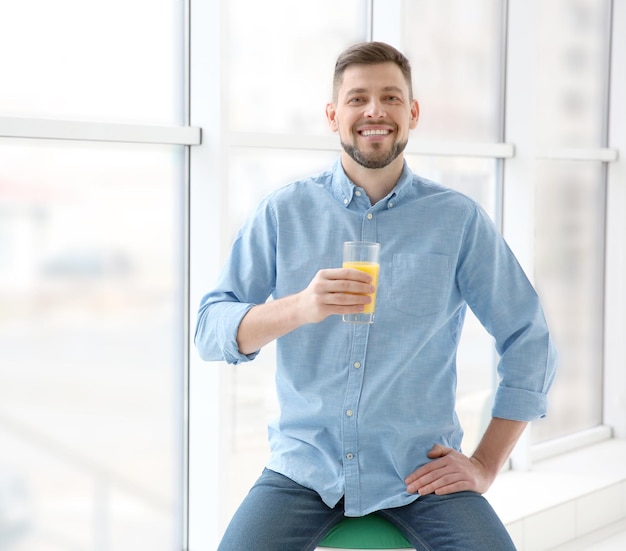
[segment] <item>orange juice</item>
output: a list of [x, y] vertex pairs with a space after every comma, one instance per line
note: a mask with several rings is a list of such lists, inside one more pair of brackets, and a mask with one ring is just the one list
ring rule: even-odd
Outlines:
[[[350, 268], [359, 270], [369, 274], [372, 278], [372, 283], [377, 289], [379, 272], [379, 264], [370, 262], [360, 261], [347, 261], [342, 263], [343, 268]], [[376, 295], [376, 291], [369, 295], [373, 300], [368, 304], [364, 305], [365, 308], [363, 313], [374, 313], [375, 309]]]

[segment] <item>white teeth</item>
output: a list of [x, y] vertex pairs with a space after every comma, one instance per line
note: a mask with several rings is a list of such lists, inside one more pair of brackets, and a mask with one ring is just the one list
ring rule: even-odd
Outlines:
[[389, 130], [383, 130], [374, 129], [370, 130], [365, 130], [361, 131], [362, 136], [381, 135], [385, 135], [389, 133]]

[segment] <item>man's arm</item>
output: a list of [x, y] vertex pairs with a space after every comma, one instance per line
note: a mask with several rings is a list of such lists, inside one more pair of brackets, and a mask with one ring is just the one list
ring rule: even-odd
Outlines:
[[452, 449], [436, 444], [428, 454], [433, 461], [422, 466], [405, 479], [408, 492], [423, 495], [433, 493], [441, 495], [463, 491], [474, 491], [482, 494], [488, 490], [527, 426], [527, 422], [509, 420], [493, 417], [472, 457], [468, 457]]
[[266, 344], [288, 333], [304, 324], [320, 322], [331, 314], [353, 314], [363, 311], [364, 305], [370, 302], [371, 298], [365, 295], [375, 292], [371, 282], [372, 277], [361, 270], [338, 268], [320, 270], [307, 287], [299, 293], [257, 305], [250, 309], [242, 319], [237, 334], [237, 342], [240, 352], [247, 355], [256, 351]]

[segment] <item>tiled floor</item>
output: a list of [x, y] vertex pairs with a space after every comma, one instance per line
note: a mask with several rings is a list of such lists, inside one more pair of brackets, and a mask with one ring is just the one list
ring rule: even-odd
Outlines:
[[569, 543], [552, 549], [551, 551], [621, 551], [626, 550], [626, 521], [622, 521], [610, 526]]

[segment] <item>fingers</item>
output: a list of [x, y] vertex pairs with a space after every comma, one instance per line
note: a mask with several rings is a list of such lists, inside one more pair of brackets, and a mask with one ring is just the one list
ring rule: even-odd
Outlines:
[[322, 297], [322, 302], [329, 305], [348, 306], [358, 305], [362, 306], [371, 302], [371, 297], [366, 296], [375, 292], [375, 288], [371, 283], [372, 279], [370, 275], [358, 270], [341, 268], [337, 269], [321, 270], [316, 276], [313, 282], [313, 290], [318, 296]]
[[442, 495], [462, 491], [482, 491], [478, 482], [479, 478], [476, 466], [469, 458], [454, 450], [440, 445], [435, 445], [427, 455], [434, 460], [422, 466], [405, 479], [408, 493], [431, 494]]
[[[412, 473], [405, 479], [405, 483], [410, 484], [415, 482], [428, 475], [442, 466], [438, 462], [432, 461], [422, 466]], [[433, 459], [442, 457], [453, 451], [451, 448], [446, 448], [436, 443], [431, 450], [427, 454], [429, 458]]]
[[369, 284], [372, 280], [372, 276], [368, 273], [364, 271], [352, 268], [340, 268], [338, 270], [337, 279], [344, 279], [348, 280], [361, 281]]
[[441, 472], [435, 472], [430, 476], [422, 477], [413, 483], [406, 486], [409, 493], [418, 493], [423, 496], [428, 494], [445, 495], [451, 493], [468, 490], [472, 490], [471, 481], [460, 472], [448, 472], [442, 469]]
[[306, 289], [301, 292], [299, 301], [301, 316], [305, 323], [312, 323], [321, 321], [331, 314], [353, 314], [362, 312], [367, 304], [371, 303], [372, 299], [370, 295], [375, 292], [375, 288], [371, 283], [372, 279], [369, 274], [353, 269], [336, 268], [320, 270], [315, 276]]
[[336, 268], [332, 269], [324, 269], [319, 271], [317, 275], [322, 279], [330, 281], [343, 282], [360, 282], [368, 284], [372, 283], [372, 277], [369, 273], [359, 270], [351, 268]]

